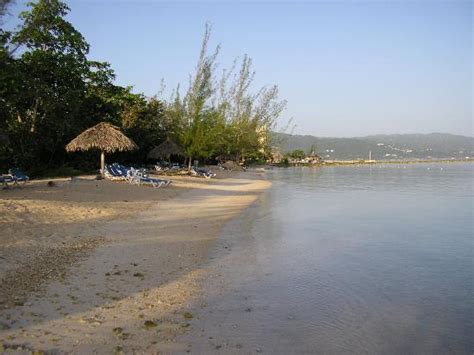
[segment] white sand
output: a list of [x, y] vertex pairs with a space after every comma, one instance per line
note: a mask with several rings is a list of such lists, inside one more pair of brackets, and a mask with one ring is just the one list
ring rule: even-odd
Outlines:
[[[176, 342], [176, 336], [186, 331], [191, 314], [185, 313], [189, 304], [198, 299], [201, 279], [206, 275], [205, 265], [209, 250], [225, 223], [240, 213], [258, 198], [260, 192], [271, 184], [256, 173], [239, 173], [223, 179], [207, 180], [187, 177], [175, 178], [172, 187], [159, 190], [106, 181], [81, 180], [76, 182], [58, 181], [56, 187], [46, 187], [46, 182], [33, 183], [22, 189], [0, 192], [0, 276], [10, 285], [7, 290], [0, 293], [3, 308], [0, 312], [0, 344], [7, 348], [21, 346], [25, 349], [70, 351], [85, 353], [94, 352], [133, 351], [150, 353], [163, 352], [184, 352], [188, 349]], [[17, 290], [14, 277], [26, 284]]]

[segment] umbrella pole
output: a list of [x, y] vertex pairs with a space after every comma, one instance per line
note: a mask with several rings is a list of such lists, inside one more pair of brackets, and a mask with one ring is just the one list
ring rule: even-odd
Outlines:
[[104, 151], [101, 151], [100, 161], [101, 167], [101, 168], [100, 172], [102, 176], [104, 176], [105, 168], [105, 155]]

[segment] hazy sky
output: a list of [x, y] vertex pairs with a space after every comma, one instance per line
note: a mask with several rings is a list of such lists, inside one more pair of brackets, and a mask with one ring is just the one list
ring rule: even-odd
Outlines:
[[[206, 1], [101, 1], [69, 0], [71, 11], [69, 19], [91, 45], [90, 58], [110, 62], [117, 73], [117, 84], [133, 85], [136, 91], [152, 96], [159, 91], [161, 77], [170, 88], [180, 82], [185, 86], [195, 65], [205, 22], [213, 24], [212, 45], [221, 44], [220, 68], [230, 67], [233, 59], [246, 53], [253, 58], [257, 86], [276, 84], [280, 87], [281, 97], [289, 101], [283, 118], [293, 117], [297, 126], [294, 133], [324, 136], [357, 136], [380, 133], [413, 133], [444, 132], [473, 135], [473, 67], [473, 6], [471, 1], [276, 1]], [[24, 2], [19, 0], [11, 12], [15, 13]]]

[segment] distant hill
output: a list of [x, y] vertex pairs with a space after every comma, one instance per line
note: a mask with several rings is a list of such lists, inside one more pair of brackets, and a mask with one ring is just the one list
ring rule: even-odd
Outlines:
[[275, 148], [283, 152], [289, 152], [297, 149], [301, 149], [308, 153], [313, 145], [317, 148], [315, 152], [325, 159], [351, 160], [358, 159], [368, 159], [370, 150], [372, 153], [372, 159], [417, 159], [440, 158], [457, 158], [474, 157], [474, 138], [470, 137], [443, 133], [417, 134], [374, 135], [365, 137], [343, 138], [318, 137], [307, 135], [292, 135], [281, 133], [274, 133]]

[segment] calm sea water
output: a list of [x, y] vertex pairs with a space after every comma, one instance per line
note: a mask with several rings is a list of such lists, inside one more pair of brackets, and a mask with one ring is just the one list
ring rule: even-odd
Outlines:
[[273, 185], [260, 201], [224, 231], [222, 240], [213, 256], [215, 279], [208, 284], [209, 306], [201, 316], [202, 331], [216, 344], [225, 344], [225, 349], [236, 352], [354, 354], [472, 354], [474, 350], [474, 319], [473, 164], [421, 164], [417, 165], [386, 165], [376, 166], [274, 169], [267, 174]]

